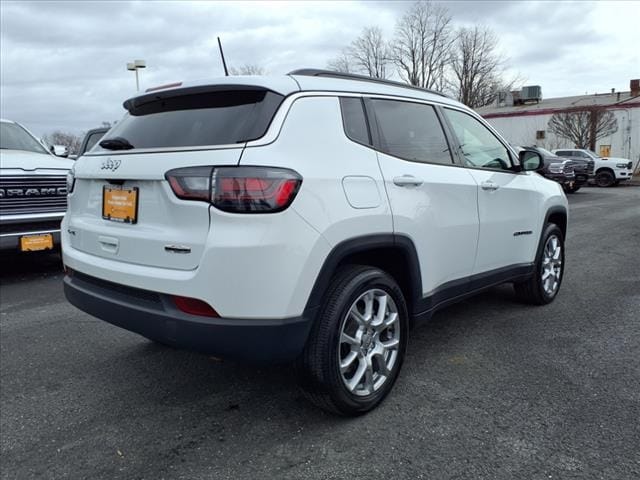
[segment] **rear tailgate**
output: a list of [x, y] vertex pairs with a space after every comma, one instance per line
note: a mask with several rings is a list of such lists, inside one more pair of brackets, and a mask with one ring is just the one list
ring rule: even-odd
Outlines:
[[[212, 91], [187, 89], [147, 95], [125, 102], [131, 113], [106, 134], [102, 141], [103, 147], [97, 145], [91, 153], [80, 158], [75, 167], [75, 186], [70, 196], [67, 220], [71, 247], [89, 254], [134, 264], [185, 270], [195, 269], [201, 259], [210, 230], [210, 204], [205, 200], [179, 200], [165, 176], [166, 172], [180, 167], [238, 165], [246, 140], [258, 138], [264, 134], [284, 96], [262, 89], [239, 90], [235, 85], [229, 92], [219, 85]], [[204, 190], [209, 191], [204, 177]]]
[[[210, 224], [208, 202], [181, 200], [175, 196], [164, 176], [165, 171], [182, 166], [205, 165], [234, 165], [238, 163], [242, 147], [212, 151], [189, 152], [186, 156], [169, 153], [144, 154], [144, 156], [124, 155], [109, 157], [85, 157], [76, 169], [76, 185], [69, 205], [68, 216], [71, 246], [81, 251], [98, 256], [143, 265], [187, 270], [196, 268], [202, 255]], [[137, 189], [137, 213], [134, 224], [103, 219], [104, 187], [128, 190]], [[109, 171], [101, 168], [102, 163], [114, 160], [121, 163], [116, 171]]]

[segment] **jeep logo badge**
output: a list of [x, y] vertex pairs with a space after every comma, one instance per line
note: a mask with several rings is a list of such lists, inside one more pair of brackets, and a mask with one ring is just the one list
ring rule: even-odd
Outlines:
[[117, 159], [114, 159], [108, 158], [102, 162], [101, 169], [104, 170], [109, 170], [114, 171], [119, 168], [120, 164], [121, 164], [121, 160]]

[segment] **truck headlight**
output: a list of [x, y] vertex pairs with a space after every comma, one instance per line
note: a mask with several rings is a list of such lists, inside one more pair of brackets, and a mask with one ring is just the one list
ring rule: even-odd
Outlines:
[[564, 164], [560, 163], [551, 163], [549, 166], [549, 171], [552, 173], [563, 173], [564, 171]]
[[619, 168], [625, 169], [629, 166], [628, 165], [627, 163], [620, 163], [616, 164], [616, 167]]

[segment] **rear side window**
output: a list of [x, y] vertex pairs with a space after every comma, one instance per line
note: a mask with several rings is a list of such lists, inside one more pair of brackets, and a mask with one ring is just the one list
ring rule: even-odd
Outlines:
[[386, 153], [407, 160], [451, 165], [453, 161], [446, 138], [439, 120], [433, 107], [429, 105], [400, 101], [391, 100], [371, 99], [375, 113], [380, 137], [380, 149]]
[[371, 144], [369, 132], [364, 110], [364, 106], [360, 98], [340, 98], [341, 107], [344, 129], [347, 137], [356, 142], [363, 144], [369, 145]]
[[223, 91], [189, 93], [189, 91], [173, 91], [170, 96], [152, 94], [129, 101], [125, 104], [129, 110], [129, 114], [114, 127], [104, 139], [120, 137], [126, 140], [135, 148], [168, 148], [233, 144], [256, 139], [264, 135], [276, 111], [283, 100], [283, 96], [267, 90], [229, 90]]

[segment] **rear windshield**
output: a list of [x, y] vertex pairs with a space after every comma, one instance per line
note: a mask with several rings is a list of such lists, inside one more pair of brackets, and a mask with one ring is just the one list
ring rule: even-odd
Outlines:
[[[265, 133], [284, 96], [266, 90], [233, 90], [179, 95], [166, 98], [155, 99], [150, 95], [151, 100], [130, 107], [129, 113], [105, 136], [103, 140], [119, 137], [125, 140], [135, 148], [165, 148], [222, 145], [244, 142], [262, 137]], [[98, 145], [94, 151], [107, 151]]]

